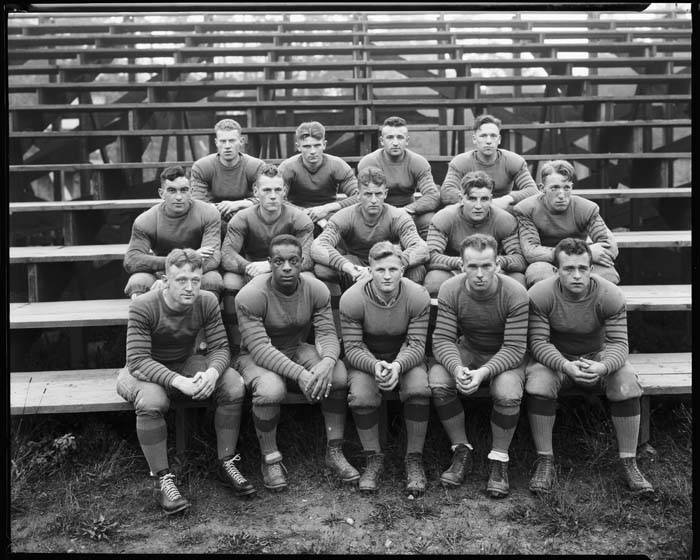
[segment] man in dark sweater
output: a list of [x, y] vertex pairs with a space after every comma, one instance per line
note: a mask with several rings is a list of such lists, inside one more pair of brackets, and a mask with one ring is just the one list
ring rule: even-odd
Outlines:
[[[376, 167], [381, 169], [385, 175], [388, 191], [386, 203], [403, 209], [413, 217], [418, 231], [422, 238], [426, 239], [430, 222], [440, 204], [440, 194], [433, 178], [430, 164], [424, 157], [407, 148], [409, 137], [406, 121], [402, 117], [393, 116], [386, 119], [380, 128], [379, 149], [362, 157], [357, 166], [358, 172], [367, 167]], [[414, 200], [414, 196], [417, 191], [421, 193], [421, 197]]]
[[537, 185], [529, 172], [525, 160], [519, 155], [507, 150], [498, 148], [501, 140], [500, 132], [501, 122], [497, 117], [485, 114], [475, 118], [473, 139], [475, 149], [457, 155], [449, 164], [447, 173], [440, 190], [442, 205], [457, 203], [460, 197], [460, 181], [466, 173], [479, 170], [486, 172], [494, 179], [495, 185], [493, 191], [493, 205], [505, 210], [510, 210], [514, 204], [538, 193]]
[[220, 298], [223, 287], [223, 281], [218, 270], [221, 255], [220, 220], [218, 212], [210, 205], [200, 201], [192, 200], [190, 182], [181, 166], [166, 168], [160, 175], [161, 183], [158, 192], [163, 201], [139, 215], [134, 222], [130, 240], [124, 259], [124, 268], [131, 275], [124, 290], [126, 294], [133, 299], [153, 288], [159, 290], [162, 286], [160, 282], [155, 284], [158, 277], [164, 274], [166, 257], [173, 248], [190, 248], [196, 250], [203, 259], [202, 288], [213, 292]]
[[[342, 449], [347, 402], [347, 371], [339, 359], [340, 347], [330, 308], [330, 292], [322, 282], [310, 275], [301, 275], [302, 250], [300, 242], [291, 234], [276, 236], [270, 243], [269, 258], [271, 273], [256, 276], [241, 289], [234, 301], [241, 335], [241, 352], [236, 363], [252, 395], [254, 424], [261, 448], [264, 485], [271, 490], [281, 490], [288, 487], [281, 455], [278, 449], [276, 435], [280, 412], [280, 403], [284, 401], [287, 390], [302, 392], [312, 402], [320, 402], [325, 422], [328, 445], [325, 460], [326, 465], [336, 473], [344, 483], [356, 482], [360, 475], [345, 459]], [[313, 325], [315, 345], [306, 342]]]
[[380, 447], [378, 433], [378, 410], [382, 400], [381, 391], [392, 391], [398, 386], [403, 408], [407, 434], [406, 464], [406, 491], [414, 497], [425, 492], [426, 480], [422, 462], [422, 452], [428, 424], [430, 391], [425, 361], [425, 353], [430, 305], [429, 295], [423, 287], [403, 276], [404, 266], [403, 252], [389, 241], [376, 243], [369, 251], [370, 278], [356, 283], [343, 294], [340, 301], [340, 311], [346, 362], [348, 366], [349, 402], [363, 449], [367, 457], [367, 464], [359, 483], [360, 491], [375, 491], [383, 466], [384, 456]]
[[[117, 382], [117, 392], [135, 407], [137, 436], [152, 475], [157, 478], [155, 486], [157, 501], [167, 515], [189, 508], [190, 504], [180, 493], [169, 467], [167, 453], [167, 428], [165, 419], [171, 400], [203, 400], [212, 397], [216, 405], [214, 419], [220, 475], [240, 497], [255, 493], [253, 486], [243, 477], [233, 463], [241, 458], [235, 453], [245, 389], [240, 373], [229, 367], [230, 353], [216, 297], [206, 291], [199, 291], [202, 280], [202, 256], [192, 249], [175, 249], [167, 255], [162, 289], [153, 290], [131, 302], [129, 312], [126, 343], [126, 367], [120, 370]], [[207, 355], [194, 354], [195, 337], [202, 328], [208, 347]]]
[[527, 408], [533, 438], [538, 455], [535, 471], [528, 487], [535, 493], [550, 491], [555, 477], [552, 439], [557, 397], [561, 389], [574, 385], [584, 388], [602, 387], [610, 404], [610, 411], [618, 443], [618, 450], [627, 484], [633, 492], [651, 493], [654, 489], [637, 467], [636, 455], [640, 418], [640, 398], [642, 391], [636, 373], [627, 360], [628, 347], [625, 300], [622, 291], [617, 286], [592, 272], [593, 259], [589, 245], [582, 239], [566, 238], [554, 247], [554, 261], [558, 266], [557, 275], [532, 285], [528, 293], [530, 301], [528, 340], [531, 358], [527, 365], [525, 390], [528, 396]]
[[492, 498], [504, 497], [509, 493], [508, 470], [508, 450], [517, 425], [525, 377], [524, 371], [527, 336], [528, 303], [526, 290], [521, 284], [498, 272], [496, 240], [492, 236], [474, 233], [463, 240], [460, 249], [464, 272], [444, 282], [438, 293], [438, 310], [433, 338], [433, 354], [438, 363], [430, 369], [429, 378], [434, 403], [439, 417], [452, 443], [453, 456], [452, 465], [439, 477], [444, 486], [457, 486], [462, 483], [471, 467], [472, 445], [467, 441], [464, 411], [458, 395], [469, 395], [477, 391], [482, 382], [487, 381], [493, 401], [491, 416], [492, 448], [488, 456], [491, 470], [486, 490]]

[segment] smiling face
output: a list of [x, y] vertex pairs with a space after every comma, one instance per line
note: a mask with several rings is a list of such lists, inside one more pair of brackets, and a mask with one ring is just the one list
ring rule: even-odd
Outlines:
[[276, 213], [281, 209], [286, 191], [283, 180], [281, 176], [270, 177], [262, 174], [257, 180], [253, 190], [255, 195], [260, 202], [260, 207], [270, 213]]
[[309, 167], [313, 168], [319, 165], [322, 160], [323, 153], [327, 144], [325, 138], [320, 139], [309, 135], [296, 141], [296, 146], [301, 155], [303, 162]]
[[466, 275], [466, 279], [470, 290], [480, 293], [485, 293], [492, 289], [495, 285], [498, 268], [496, 262], [496, 255], [493, 249], [489, 247], [481, 251], [473, 247], [467, 247], [463, 250], [462, 257], [462, 268]]
[[396, 127], [390, 126], [386, 126], [382, 128], [380, 139], [380, 144], [383, 148], [386, 154], [391, 158], [397, 159], [402, 157], [405, 153], [408, 142], [408, 132], [407, 127], [403, 126]]
[[180, 267], [171, 265], [163, 278], [166, 293], [165, 296], [169, 303], [176, 309], [183, 309], [192, 305], [200, 292], [202, 272], [201, 268], [192, 268], [191, 264], [187, 263]]
[[570, 204], [573, 185], [569, 179], [562, 175], [557, 173], [553, 173], [545, 177], [542, 188], [544, 195], [544, 202], [548, 209], [556, 213], [565, 212]]
[[587, 292], [590, 284], [591, 266], [591, 261], [588, 253], [569, 255], [563, 252], [558, 252], [558, 274], [561, 285], [565, 292], [576, 299], [584, 296]]
[[241, 134], [238, 130], [216, 130], [215, 144], [221, 160], [225, 163], [229, 163], [235, 161], [243, 145], [243, 140]]
[[181, 176], [171, 180], [165, 180], [159, 189], [159, 195], [164, 200], [166, 213], [170, 216], [178, 216], [183, 215], [188, 212], [191, 204], [191, 196], [189, 180], [187, 177]]
[[488, 215], [492, 199], [492, 191], [484, 186], [480, 188], [472, 188], [462, 195], [463, 210], [465, 215], [471, 220], [475, 222], [483, 221]]
[[359, 184], [359, 204], [364, 213], [369, 216], [375, 216], [381, 213], [383, 203], [387, 195], [387, 189], [385, 185], [377, 185], [371, 181], [368, 185]]
[[282, 291], [287, 292], [293, 291], [297, 285], [301, 270], [302, 254], [300, 248], [295, 245], [289, 244], [282, 244], [272, 246], [271, 255], [268, 259], [270, 263], [273, 285]]
[[370, 271], [373, 284], [376, 290], [388, 296], [395, 294], [398, 290], [401, 278], [403, 276], [404, 268], [399, 257], [395, 255], [389, 255], [387, 256], [370, 262]]
[[500, 143], [501, 138], [498, 126], [492, 123], [484, 123], [473, 133], [473, 140], [475, 148], [484, 159], [490, 159], [495, 157], [497, 148]]

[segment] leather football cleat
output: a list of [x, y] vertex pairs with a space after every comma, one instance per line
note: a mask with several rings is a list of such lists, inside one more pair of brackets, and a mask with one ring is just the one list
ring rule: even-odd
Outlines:
[[553, 456], [549, 455], [538, 455], [535, 465], [535, 471], [529, 483], [529, 490], [534, 493], [550, 493], [553, 485], [555, 477], [554, 460]]
[[460, 486], [464, 481], [467, 474], [471, 472], [473, 464], [472, 451], [465, 444], [458, 444], [453, 453], [452, 462], [449, 468], [441, 474], [440, 481], [443, 486]]
[[157, 502], [167, 515], [170, 515], [182, 511], [191, 505], [188, 500], [181, 495], [175, 483], [175, 474], [168, 472], [156, 479], [154, 491], [155, 491]]
[[219, 468], [220, 476], [227, 485], [233, 489], [235, 494], [240, 497], [248, 496], [256, 493], [255, 489], [249, 481], [243, 476], [233, 462], [240, 461], [240, 455], [238, 454], [229, 459], [221, 462]]
[[367, 461], [366, 466], [359, 480], [359, 487], [360, 491], [373, 492], [377, 490], [378, 482], [384, 466], [384, 457], [383, 453], [372, 453], [367, 456]]
[[487, 493], [493, 498], [501, 498], [507, 496], [509, 492], [508, 467], [508, 462], [504, 462], [495, 460], [489, 460], [490, 464], [490, 473], [487, 485]]
[[338, 440], [329, 443], [327, 447], [325, 458], [325, 465], [337, 474], [343, 483], [351, 483], [360, 480], [360, 473], [347, 460], [342, 451], [342, 441]]

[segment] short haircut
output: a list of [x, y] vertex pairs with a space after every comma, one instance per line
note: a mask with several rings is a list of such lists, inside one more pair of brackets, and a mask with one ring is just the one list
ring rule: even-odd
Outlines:
[[386, 186], [386, 178], [382, 170], [377, 167], [370, 166], [360, 170], [357, 177], [359, 186], [366, 186], [372, 183], [378, 186]]
[[565, 238], [558, 242], [554, 249], [553, 258], [554, 256], [554, 262], [558, 268], [559, 264], [559, 256], [562, 252], [567, 255], [577, 255], [588, 254], [589, 258], [589, 265], [592, 264], [592, 254], [590, 248], [584, 239], [570, 238]]
[[239, 123], [232, 119], [227, 118], [219, 121], [215, 124], [214, 128], [214, 132], [223, 131], [228, 131], [235, 130], [241, 133], [242, 129]]
[[387, 257], [394, 256], [398, 257], [401, 262], [402, 260], [403, 252], [399, 246], [387, 241], [381, 241], [374, 244], [369, 250], [368, 257], [370, 263]]
[[[260, 168], [256, 174], [254, 183], [257, 184], [259, 178], [263, 176], [272, 178], [279, 177], [283, 178], [280, 170], [276, 165], [269, 163], [264, 163]], [[283, 180], [286, 187], [286, 182]]]
[[546, 177], [553, 174], [559, 174], [565, 177], [569, 181], [573, 183], [576, 181], [575, 170], [572, 164], [565, 160], [548, 160], [542, 166], [540, 172], [540, 180], [543, 184]]
[[407, 121], [401, 117], [395, 116], [391, 116], [386, 118], [382, 124], [379, 128], [379, 132], [381, 136], [384, 127], [407, 127]]
[[486, 188], [493, 192], [495, 183], [492, 177], [485, 172], [480, 170], [476, 170], [465, 174], [461, 181], [460, 186], [463, 194], [468, 195], [472, 189], [479, 188]]
[[478, 116], [475, 120], [474, 125], [474, 131], [478, 130], [482, 125], [487, 124], [495, 124], [498, 128], [500, 132], [500, 130], [502, 125], [502, 121], [494, 116], [489, 114], [483, 114]]
[[484, 251], [490, 248], [494, 253], [494, 258], [498, 253], [498, 244], [495, 238], [488, 234], [476, 233], [468, 236], [461, 242], [459, 252], [460, 256], [463, 260], [464, 252], [467, 248], [472, 248], [478, 251]]
[[268, 253], [269, 256], [272, 256], [272, 252], [273, 248], [277, 246], [288, 245], [292, 245], [298, 248], [300, 256], [303, 253], [302, 246], [299, 240], [294, 236], [290, 234], [281, 234], [274, 237], [270, 242]]
[[171, 266], [175, 266], [179, 268], [189, 264], [193, 270], [202, 268], [203, 262], [202, 256], [196, 251], [190, 248], [175, 248], [166, 256], [165, 268], [166, 276]]
[[171, 166], [164, 169], [160, 174], [161, 186], [164, 186], [165, 182], [174, 180], [179, 177], [186, 177], [185, 171], [183, 167], [178, 165], [179, 166]]
[[302, 122], [297, 128], [295, 132], [295, 137], [297, 141], [302, 140], [308, 137], [312, 137], [321, 140], [325, 138], [325, 128], [319, 121]]

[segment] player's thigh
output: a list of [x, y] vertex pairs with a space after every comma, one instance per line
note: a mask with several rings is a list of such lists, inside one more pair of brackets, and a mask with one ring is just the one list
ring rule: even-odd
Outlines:
[[561, 372], [556, 372], [544, 365], [529, 357], [525, 370], [525, 392], [530, 395], [551, 399], [556, 399], [564, 383], [565, 374]]
[[428, 380], [428, 372], [424, 363], [419, 364], [419, 365], [409, 369], [401, 374], [399, 380], [399, 398], [404, 403], [407, 399], [417, 397], [428, 398], [431, 396], [431, 392]]
[[512, 369], [504, 371], [492, 378], [489, 385], [490, 394], [494, 403], [501, 406], [507, 407], [520, 406], [525, 385], [525, 359], [519, 365]]
[[243, 379], [248, 392], [252, 395], [253, 404], [260, 404], [279, 403], [283, 402], [286, 397], [287, 392], [285, 380], [283, 376], [257, 365], [249, 354], [241, 354], [236, 363], [236, 368], [240, 373]]
[[638, 380], [637, 373], [631, 364], [626, 360], [624, 365], [619, 369], [611, 373], [604, 379], [603, 384], [606, 396], [610, 401], [617, 402], [639, 397], [643, 394], [643, 390]]
[[348, 405], [352, 408], [376, 408], [380, 406], [382, 398], [380, 390], [373, 375], [347, 365], [348, 395]]

